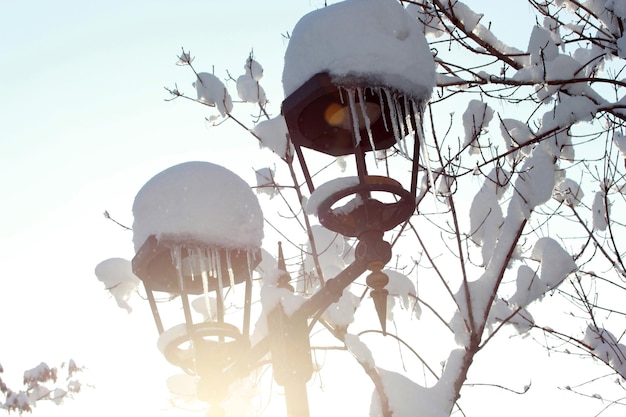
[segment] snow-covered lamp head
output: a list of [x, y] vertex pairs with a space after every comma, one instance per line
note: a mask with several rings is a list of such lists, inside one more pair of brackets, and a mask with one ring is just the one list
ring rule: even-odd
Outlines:
[[[330, 204], [320, 204], [318, 215], [323, 226], [345, 235], [356, 236], [373, 226], [384, 232], [406, 220], [413, 213], [417, 183], [417, 171], [422, 134], [421, 116], [435, 84], [435, 63], [428, 44], [417, 21], [411, 17], [397, 0], [346, 0], [307, 14], [298, 22], [292, 33], [285, 57], [283, 84], [286, 98], [282, 104], [282, 110], [292, 142], [311, 192], [314, 188], [301, 148], [307, 148], [333, 156], [355, 155], [359, 183], [349, 191], [330, 197]], [[391, 178], [367, 175], [366, 152], [386, 150], [393, 147], [413, 160], [413, 175], [409, 192]], [[374, 226], [360, 225], [355, 227], [347, 225], [358, 221], [358, 216], [347, 216], [345, 209], [339, 217], [328, 212], [334, 203], [350, 194], [366, 196], [373, 192], [385, 192], [393, 194], [399, 202], [382, 206], [378, 204], [367, 211], [381, 212], [380, 220]], [[405, 138], [413, 133], [413, 152], [408, 151]]]
[[[228, 386], [215, 377], [249, 347], [252, 271], [261, 261], [260, 249], [263, 236], [263, 216], [257, 198], [245, 181], [227, 169], [213, 163], [196, 161], [179, 164], [163, 171], [148, 181], [137, 194], [133, 207], [133, 240], [137, 254], [132, 261], [133, 272], [143, 281], [160, 336], [157, 344], [168, 361], [190, 374], [200, 376], [202, 388], [199, 392], [199, 398], [218, 403]], [[162, 299], [181, 300], [184, 314], [184, 323], [166, 329], [163, 324], [167, 302], [157, 303], [156, 293], [168, 293]], [[190, 302], [190, 296], [199, 296]], [[179, 305], [173, 311], [181, 311]], [[233, 325], [235, 321], [243, 324]]]

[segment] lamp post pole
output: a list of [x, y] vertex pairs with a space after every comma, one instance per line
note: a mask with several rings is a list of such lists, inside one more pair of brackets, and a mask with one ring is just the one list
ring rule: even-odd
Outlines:
[[267, 354], [271, 352], [274, 377], [278, 384], [284, 387], [287, 412], [288, 417], [309, 417], [308, 397], [306, 385], [312, 373], [309, 339], [309, 330], [314, 323], [308, 323], [311, 318], [315, 322], [330, 305], [338, 301], [344, 291], [354, 280], [367, 271], [377, 272], [391, 257], [391, 245], [382, 239], [382, 232], [371, 232], [363, 234], [357, 246], [354, 262], [349, 265], [336, 276], [326, 281], [323, 287], [302, 304], [299, 309], [288, 317], [279, 305], [268, 315], [269, 334], [253, 346], [241, 362], [235, 363], [223, 373], [226, 380], [231, 381], [245, 375]]

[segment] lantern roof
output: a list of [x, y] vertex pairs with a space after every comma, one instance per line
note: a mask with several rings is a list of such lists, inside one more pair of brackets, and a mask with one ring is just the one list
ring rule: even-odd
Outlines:
[[338, 85], [344, 81], [352, 84], [355, 79], [366, 86], [386, 86], [403, 93], [416, 100], [427, 101], [435, 84], [435, 63], [428, 44], [417, 21], [411, 17], [397, 0], [347, 0], [314, 11], [304, 16], [294, 28], [286, 51], [283, 75], [284, 95], [289, 96], [315, 74], [328, 72]]
[[133, 243], [137, 252], [150, 236], [154, 235], [160, 241], [176, 244], [196, 243], [203, 246], [230, 249], [254, 250], [260, 248], [263, 235], [263, 215], [257, 198], [247, 183], [237, 175], [223, 167], [212, 163], [200, 161], [192, 161], [173, 166], [157, 174], [144, 185], [136, 196], [133, 207]]

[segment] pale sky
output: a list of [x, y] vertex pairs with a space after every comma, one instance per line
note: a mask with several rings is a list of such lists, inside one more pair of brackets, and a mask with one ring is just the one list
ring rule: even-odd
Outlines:
[[[252, 183], [256, 142], [239, 129], [227, 124], [213, 130], [202, 121], [211, 112], [188, 101], [164, 102], [168, 95], [164, 89], [177, 83], [180, 90], [192, 95], [193, 72], [175, 64], [182, 47], [193, 52], [198, 70], [212, 72], [221, 78], [240, 76], [250, 51], [264, 65], [268, 80], [266, 90], [275, 98], [271, 108], [278, 113], [282, 95], [280, 80], [285, 42], [282, 34], [290, 30], [301, 16], [320, 3], [312, 0], [276, 2], [240, 1], [148, 1], [95, 3], [80, 1], [0, 1], [0, 71], [3, 91], [0, 118], [0, 267], [3, 282], [0, 292], [0, 315], [3, 319], [0, 335], [0, 359], [6, 381], [21, 381], [22, 372], [44, 360], [52, 366], [71, 357], [90, 368], [83, 381], [97, 386], [62, 408], [63, 414], [99, 403], [120, 415], [133, 403], [142, 411], [150, 401], [153, 410], [168, 399], [165, 392], [151, 394], [149, 402], [140, 386], [147, 384], [146, 392], [163, 389], [168, 372], [146, 375], [146, 368], [164, 368], [165, 361], [156, 348], [156, 329], [147, 307], [141, 304], [131, 316], [118, 308], [93, 273], [96, 263], [111, 257], [133, 258], [131, 235], [102, 217], [105, 209], [124, 224], [132, 225], [131, 208], [135, 194], [148, 179], [166, 167], [192, 159], [210, 160], [235, 169]], [[45, 413], [40, 406], [39, 415], [58, 415], [60, 408]]]
[[[0, 123], [0, 269], [3, 278], [0, 288], [0, 359], [7, 381], [19, 381], [24, 370], [46, 360], [51, 366], [70, 358], [90, 368], [82, 382], [97, 385], [60, 408], [40, 407], [34, 415], [80, 415], [96, 406], [99, 414], [131, 415], [135, 412], [155, 412], [168, 400], [163, 385], [170, 371], [156, 348], [157, 334], [147, 306], [135, 303], [136, 310], [130, 315], [118, 308], [92, 272], [97, 263], [111, 257], [133, 258], [131, 235], [103, 217], [104, 209], [123, 224], [132, 225], [131, 208], [135, 194], [146, 181], [162, 169], [187, 160], [206, 160], [222, 164], [252, 183], [255, 169], [264, 166], [257, 158], [258, 144], [232, 123], [209, 129], [202, 119], [212, 113], [201, 106], [185, 101], [167, 102], [164, 86], [173, 87], [176, 82], [180, 90], [193, 96], [191, 70], [174, 65], [182, 47], [191, 51], [196, 68], [226, 79], [228, 70], [236, 79], [251, 51], [266, 71], [262, 83], [270, 100], [269, 110], [277, 115], [283, 97], [280, 82], [285, 41], [283, 34], [291, 30], [300, 17], [323, 4], [323, 0], [243, 1], [204, 0], [111, 2], [0, 0], [0, 77], [2, 84]], [[506, 42], [525, 50], [527, 34], [518, 37], [515, 28], [495, 32]], [[497, 8], [492, 0], [468, 1], [480, 10]], [[522, 14], [529, 8], [524, 2], [517, 2]], [[233, 82], [229, 84], [231, 95], [236, 96]]]

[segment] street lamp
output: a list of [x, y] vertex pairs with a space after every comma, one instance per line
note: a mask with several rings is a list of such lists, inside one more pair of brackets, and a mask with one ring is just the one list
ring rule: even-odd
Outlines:
[[[285, 387], [288, 417], [309, 417], [306, 384], [312, 373], [309, 334], [312, 325], [331, 304], [338, 301], [346, 288], [368, 270], [367, 279], [384, 334], [386, 330], [387, 275], [382, 270], [392, 257], [391, 245], [383, 235], [409, 219], [415, 211], [420, 151], [423, 147], [422, 112], [434, 86], [435, 64], [420, 27], [395, 0], [347, 0], [308, 14], [293, 29], [285, 57], [283, 80], [286, 98], [281, 109], [311, 197], [306, 211], [317, 215], [323, 227], [357, 240], [353, 262], [335, 276], [325, 280], [322, 287], [289, 315], [278, 305], [267, 313], [268, 335], [251, 347], [249, 340], [252, 271], [260, 261], [263, 217], [256, 197], [241, 179], [223, 168], [204, 162], [193, 162], [173, 167], [152, 178], [140, 191], [133, 205], [135, 257], [132, 262], [134, 273], [143, 281], [160, 336], [159, 346], [169, 361], [199, 378], [198, 397], [212, 404], [216, 415], [231, 382], [249, 372], [266, 354], [271, 353], [275, 381]], [[315, 186], [305, 153], [305, 148], [332, 156], [354, 156], [357, 175]], [[410, 161], [408, 186], [387, 175], [372, 175], [371, 154], [392, 149]], [[161, 318], [156, 293], [166, 293], [181, 300], [186, 323], [166, 329]], [[237, 303], [226, 299], [239, 295], [241, 328], [227, 319], [226, 308]], [[283, 270], [276, 289], [293, 292], [280, 254], [278, 268]], [[199, 295], [205, 314], [201, 320], [194, 319], [192, 295]], [[358, 29], [347, 22], [359, 22]], [[213, 309], [210, 296], [216, 297]], [[407, 142], [413, 142], [409, 152]]]
[[[415, 212], [420, 151], [424, 145], [422, 125], [422, 115], [435, 83], [435, 63], [420, 26], [397, 1], [362, 1], [348, 0], [315, 11], [302, 18], [293, 30], [285, 56], [283, 83], [286, 97], [282, 104], [282, 111], [292, 143], [311, 195], [306, 211], [316, 215], [323, 226], [344, 236], [356, 238], [355, 260], [336, 276], [330, 279], [292, 316], [291, 320], [316, 317], [340, 297], [344, 289], [363, 273], [370, 271], [366, 279], [384, 334], [386, 334], [387, 285], [389, 278], [382, 270], [392, 257], [391, 245], [384, 238], [384, 234], [408, 220]], [[315, 187], [304, 148], [332, 156], [354, 156], [357, 177], [333, 180]], [[405, 187], [398, 180], [387, 175], [370, 175], [367, 155], [393, 148], [411, 162], [409, 186]], [[409, 152], [406, 137], [412, 134], [413, 149]]]
[[[434, 85], [435, 65], [427, 43], [419, 27], [396, 1], [370, 2], [347, 1], [310, 13], [295, 26], [286, 52], [283, 82], [287, 96], [282, 105], [282, 112], [311, 197], [309, 212], [316, 215], [323, 226], [344, 236], [356, 238], [370, 247], [378, 246], [377, 254], [365, 267], [372, 272], [367, 278], [384, 333], [388, 277], [381, 270], [392, 256], [383, 239], [384, 233], [407, 221], [415, 212], [420, 152], [423, 146], [422, 113]], [[354, 156], [357, 177], [339, 179], [315, 187], [304, 148], [332, 156]], [[375, 152], [387, 151], [391, 148], [410, 162], [410, 184], [404, 186], [396, 179], [387, 175], [370, 175], [378, 166], [377, 157], [367, 157]], [[339, 22], [360, 20], [359, 29]], [[408, 142], [414, 146], [409, 152]]]
[[[198, 395], [200, 399], [216, 406], [226, 397], [231, 381], [223, 377], [223, 370], [247, 355], [249, 349], [252, 279], [252, 270], [261, 262], [260, 251], [263, 217], [256, 197], [245, 182], [225, 168], [206, 162], [188, 162], [170, 168], [156, 175], [137, 194], [133, 208], [135, 219], [133, 227], [136, 254], [132, 261], [133, 271], [143, 282], [159, 334], [158, 346], [168, 361], [184, 370], [187, 374], [199, 377]], [[176, 309], [182, 308], [185, 322], [168, 328], [163, 325], [164, 315], [159, 312], [179, 300]], [[158, 302], [159, 297], [171, 302]], [[240, 318], [240, 323], [235, 323], [233, 318]], [[234, 310], [234, 314], [227, 314], [227, 310]], [[224, 193], [224, 186], [230, 192]]]

